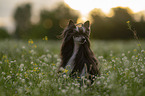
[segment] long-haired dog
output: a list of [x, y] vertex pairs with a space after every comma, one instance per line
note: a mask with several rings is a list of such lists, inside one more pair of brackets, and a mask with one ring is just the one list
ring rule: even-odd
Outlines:
[[92, 84], [93, 80], [93, 76], [101, 75], [100, 74], [98, 64], [99, 64], [97, 59], [95, 58], [93, 53], [91, 49], [90, 48], [90, 43], [89, 39], [90, 33], [90, 25], [89, 21], [87, 21], [83, 24], [80, 25], [82, 25], [81, 27], [74, 24], [75, 23], [71, 20], [70, 20], [68, 25], [66, 29], [65, 29], [61, 35], [63, 39], [63, 43], [61, 49], [61, 63], [59, 67], [59, 72], [61, 68], [61, 67], [69, 71], [66, 72], [72, 77], [74, 77], [79, 76], [80, 78], [84, 76], [85, 77], [89, 78], [89, 81], [90, 79]]

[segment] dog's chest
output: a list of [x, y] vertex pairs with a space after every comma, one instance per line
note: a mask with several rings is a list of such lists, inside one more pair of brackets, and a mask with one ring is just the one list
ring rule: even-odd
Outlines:
[[70, 72], [67, 73], [71, 73], [72, 69], [73, 71], [75, 59], [79, 49], [79, 44], [75, 43], [77, 44], [74, 44], [73, 54], [72, 55], [68, 61], [68, 62], [65, 68]]

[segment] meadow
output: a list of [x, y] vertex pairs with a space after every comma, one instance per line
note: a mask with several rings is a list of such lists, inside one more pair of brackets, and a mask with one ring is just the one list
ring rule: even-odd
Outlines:
[[144, 39], [139, 45], [135, 40], [127, 41], [98, 41], [100, 40], [95, 41], [91, 40], [91, 47], [95, 55], [98, 59], [100, 63], [101, 76], [96, 78], [95, 83], [91, 86], [87, 86], [85, 85], [80, 88], [79, 86], [79, 82], [77, 82], [77, 78], [73, 79], [66, 75], [59, 76], [55, 73], [60, 63], [60, 53], [61, 41], [48, 41], [46, 37], [42, 40], [25, 40], [27, 41], [19, 40], [1, 40], [0, 43], [0, 96], [143, 96], [145, 93], [145, 46]]

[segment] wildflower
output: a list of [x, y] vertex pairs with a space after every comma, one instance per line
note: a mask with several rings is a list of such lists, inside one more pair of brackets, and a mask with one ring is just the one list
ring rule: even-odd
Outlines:
[[4, 59], [7, 58], [6, 54], [5, 56], [4, 54], [2, 58]]
[[54, 66], [55, 66], [55, 64], [51, 64]]
[[32, 86], [32, 82], [29, 82], [29, 85]]
[[143, 50], [140, 51], [143, 53], [145, 52], [144, 50]]
[[137, 51], [135, 48], [133, 51]]
[[21, 87], [17, 89], [19, 94], [22, 94], [23, 92], [23, 88]]
[[37, 96], [41, 95], [40, 94], [40, 92], [38, 88], [36, 88], [33, 90], [34, 96], [38, 95]]
[[138, 55], [135, 56], [138, 57]]
[[131, 22], [129, 21], [125, 22], [128, 24]]
[[106, 73], [107, 75], [109, 74], [107, 73]]
[[124, 52], [123, 54], [122, 52], [122, 56], [125, 56]]
[[39, 68], [37, 67], [35, 68], [33, 68], [37, 70]]
[[25, 79], [22, 79], [21, 82], [24, 83], [25, 83]]
[[60, 71], [64, 71], [64, 68], [62, 67], [61, 66]]
[[24, 66], [24, 64], [21, 64], [20, 66], [21, 70]]
[[5, 60], [5, 62], [9, 63], [9, 60]]
[[12, 77], [9, 75], [8, 74], [7, 79], [10, 79]]
[[74, 93], [80, 93], [80, 90], [78, 89], [73, 90], [76, 92]]
[[69, 71], [65, 69], [64, 72], [65, 73], [67, 73]]
[[5, 75], [5, 72], [2, 72], [2, 75]]
[[48, 39], [48, 37], [46, 35], [45, 38], [46, 42]]
[[37, 48], [37, 45], [34, 45], [34, 48]]
[[88, 80], [85, 82], [90, 85], [92, 83], [90, 82], [92, 81]]
[[33, 44], [34, 43], [32, 39], [31, 38], [28, 42], [29, 44]]
[[41, 40], [46, 40], [47, 42], [48, 38], [47, 36], [46, 36]]
[[99, 80], [97, 83], [98, 85], [102, 83], [100, 82]]
[[141, 44], [137, 44], [137, 46], [141, 46]]
[[62, 93], [66, 93], [66, 90], [64, 89], [63, 88]]
[[112, 59], [116, 58], [114, 57], [113, 55]]
[[63, 77], [66, 78], [67, 78], [66, 74], [63, 74]]
[[81, 77], [77, 76], [78, 79]]
[[25, 49], [25, 46], [22, 46], [22, 49]]

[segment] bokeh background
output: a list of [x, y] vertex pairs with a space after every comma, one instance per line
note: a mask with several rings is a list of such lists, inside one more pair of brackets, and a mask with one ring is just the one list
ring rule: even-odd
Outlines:
[[145, 37], [145, 6], [144, 8], [145, 1], [141, 0], [100, 0], [47, 0], [0, 0], [0, 39], [27, 39], [25, 40], [32, 39], [41, 39], [45, 37], [49, 40], [58, 40], [57, 36], [60, 35], [63, 30], [67, 25], [67, 24], [70, 19], [74, 20], [75, 23], [85, 22], [86, 20], [90, 20], [91, 24], [91, 39], [112, 40], [120, 39], [127, 40], [133, 39], [133, 33], [129, 30], [126, 21], [130, 21], [133, 28], [135, 28], [140, 39], [144, 39]]

